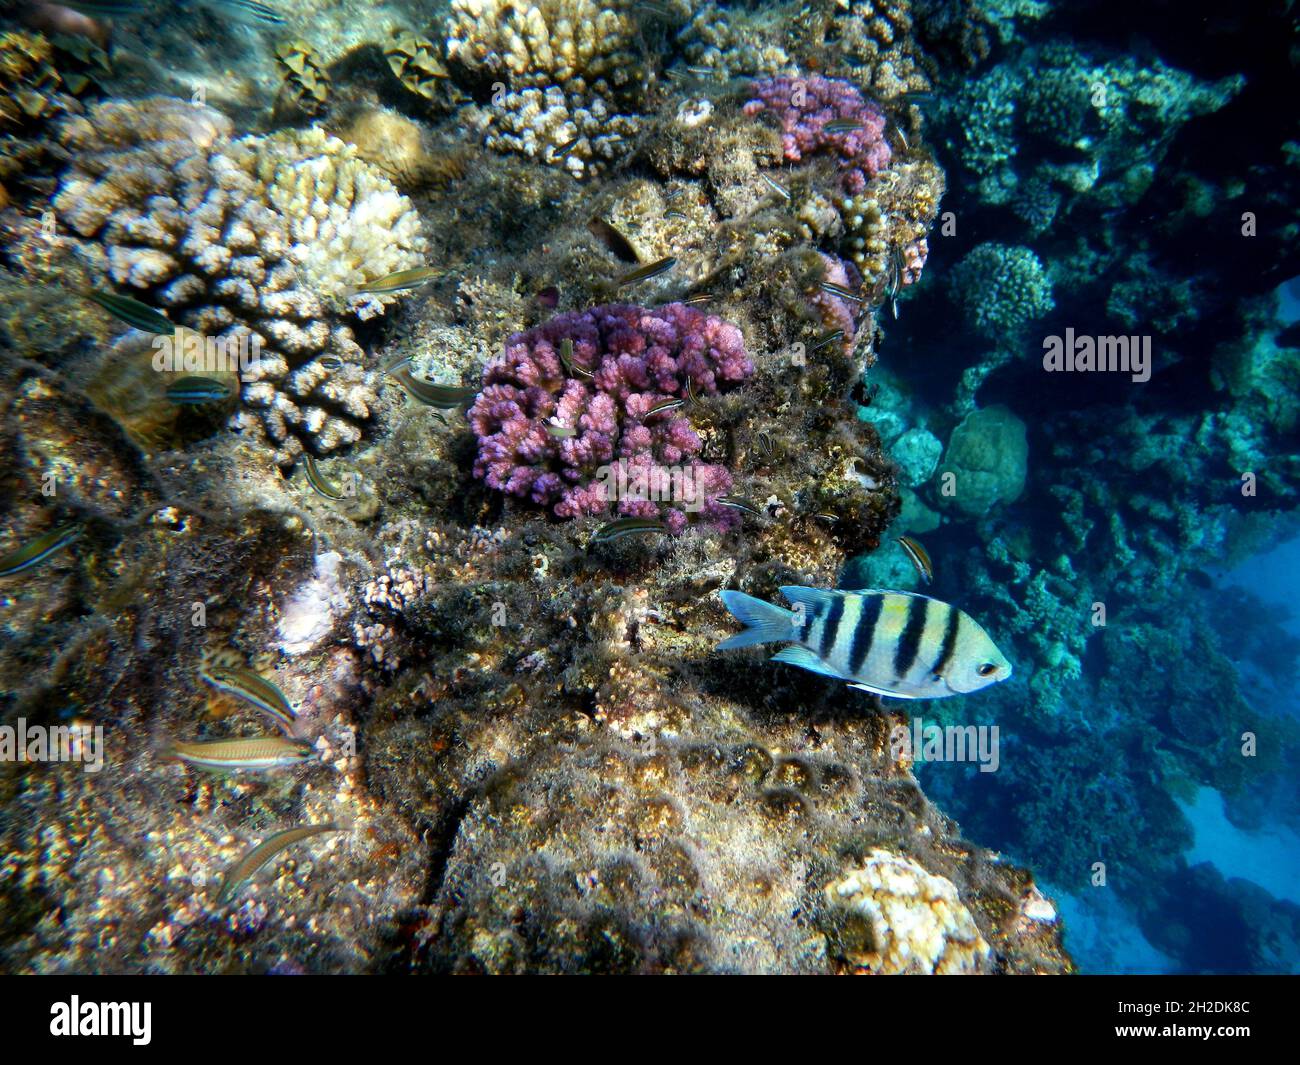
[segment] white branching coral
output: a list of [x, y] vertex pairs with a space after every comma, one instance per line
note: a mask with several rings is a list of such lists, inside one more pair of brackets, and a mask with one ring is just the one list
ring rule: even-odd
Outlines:
[[448, 62], [476, 78], [500, 83], [490, 106], [481, 110], [487, 146], [563, 166], [579, 177], [620, 154], [640, 125], [637, 115], [629, 113], [648, 73], [636, 43], [638, 25], [628, 0], [537, 0], [535, 4], [517, 5], [511, 0], [452, 0], [446, 49]]
[[357, 442], [377, 400], [373, 380], [347, 321], [381, 315], [394, 296], [347, 295], [346, 287], [422, 264], [425, 245], [416, 209], [375, 166], [357, 157], [353, 147], [316, 129], [230, 139], [231, 122], [216, 111], [171, 98], [157, 97], [138, 101], [101, 103], [62, 125], [61, 138], [73, 157], [54, 202], [59, 220], [78, 236], [77, 253], [105, 279], [164, 309], [172, 320], [210, 337], [233, 341], [256, 356], [243, 375], [243, 410], [236, 414], [236, 425], [261, 424], [281, 465], [292, 464], [305, 449], [322, 455]]
[[567, 99], [560, 89], [553, 87], [546, 90], [531, 88], [505, 94], [498, 109], [491, 115], [486, 144], [497, 150], [507, 150], [549, 163], [563, 166], [579, 178], [620, 156], [639, 128], [639, 120], [633, 116], [611, 113], [602, 97]]
[[721, 77], [788, 74], [797, 74], [798, 67], [785, 48], [791, 41], [790, 18], [794, 17], [788, 9], [780, 6], [764, 12], [747, 11], [737, 12], [710, 2], [701, 6], [680, 33], [679, 43], [686, 58], [693, 66], [715, 69]]
[[825, 896], [836, 927], [838, 949], [848, 961], [877, 973], [947, 974], [978, 972], [992, 954], [952, 881], [931, 873], [912, 860], [881, 848], [874, 848], [863, 865], [825, 887]]
[[639, 75], [639, 63], [632, 46], [637, 26], [629, 14], [630, 4], [620, 0], [568, 0], [538, 0], [533, 4], [517, 4], [512, 0], [451, 0], [447, 59], [475, 72], [504, 79], [514, 88], [560, 85], [569, 90], [596, 88], [599, 81], [617, 89], [631, 85]]

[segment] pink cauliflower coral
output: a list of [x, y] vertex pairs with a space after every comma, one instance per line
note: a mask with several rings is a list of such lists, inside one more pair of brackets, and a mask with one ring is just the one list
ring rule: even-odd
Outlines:
[[[686, 529], [690, 514], [727, 529], [739, 521], [735, 510], [716, 501], [733, 486], [726, 467], [697, 461], [702, 443], [690, 425], [687, 408], [650, 412], [667, 401], [717, 393], [740, 383], [754, 371], [738, 328], [724, 320], [679, 303], [653, 308], [614, 304], [562, 315], [508, 340], [503, 354], [485, 368], [484, 387], [467, 416], [480, 442], [474, 473], [493, 488], [548, 508], [559, 518], [609, 514], [659, 518], [676, 534]], [[564, 340], [572, 341], [573, 374], [567, 372], [560, 353]]]
[[[784, 156], [787, 161], [798, 161], [816, 151], [830, 151], [839, 156], [844, 188], [852, 194], [861, 193], [870, 178], [889, 165], [893, 154], [885, 137], [886, 118], [879, 108], [866, 100], [855, 86], [846, 81], [818, 76], [804, 77], [782, 76], [756, 80], [751, 88], [755, 96], [743, 106], [744, 114], [755, 115], [767, 112], [777, 115], [781, 126]], [[839, 131], [828, 131], [825, 126], [835, 122], [855, 123], [854, 127]]]

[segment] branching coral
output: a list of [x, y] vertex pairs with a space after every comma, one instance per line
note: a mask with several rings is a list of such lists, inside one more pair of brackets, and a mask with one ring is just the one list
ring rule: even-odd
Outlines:
[[1038, 257], [1030, 248], [989, 242], [978, 245], [959, 262], [952, 272], [952, 285], [973, 329], [989, 339], [1012, 346], [1027, 327], [1051, 311], [1055, 305], [1051, 293], [1051, 283]]
[[919, 156], [895, 163], [875, 176], [860, 194], [845, 197], [839, 201], [849, 255], [862, 274], [867, 286], [873, 288], [882, 282], [888, 282], [896, 271], [900, 287], [912, 286], [919, 280], [929, 255], [928, 232], [938, 212], [939, 202], [945, 190], [944, 173], [929, 156]]
[[[886, 119], [882, 111], [865, 99], [850, 82], [816, 76], [806, 78], [780, 77], [759, 80], [753, 84], [754, 97], [743, 106], [747, 115], [774, 114], [779, 121], [785, 160], [795, 162], [820, 151], [838, 156], [844, 189], [852, 194], [862, 192], [870, 178], [889, 165], [892, 154], [884, 135]], [[847, 128], [826, 130], [827, 124], [848, 123]]]
[[873, 90], [892, 96], [904, 91], [929, 89], [929, 85], [920, 51], [914, 38], [914, 19], [911, 0], [838, 0], [835, 23], [841, 49], [864, 67]]
[[[686, 529], [689, 511], [724, 528], [736, 524], [736, 512], [716, 501], [731, 488], [731, 476], [724, 466], [697, 461], [702, 442], [683, 412], [654, 408], [689, 397], [714, 395], [743, 381], [754, 371], [737, 327], [681, 303], [650, 309], [615, 304], [559, 316], [547, 324], [509, 339], [504, 355], [486, 367], [483, 390], [468, 415], [480, 443], [475, 472], [493, 488], [553, 509], [554, 515], [565, 518], [605, 513], [616, 498], [619, 514], [662, 518], [673, 533]], [[572, 344], [573, 377], [566, 370], [562, 358], [565, 342]], [[618, 493], [619, 480], [632, 487]]]
[[353, 148], [317, 130], [230, 139], [230, 122], [219, 112], [161, 96], [134, 103], [103, 103], [64, 123], [61, 140], [75, 155], [54, 203], [61, 221], [78, 235], [77, 251], [97, 273], [163, 307], [174, 321], [207, 335], [237, 342], [257, 356], [244, 369], [243, 403], [256, 410], [281, 464], [291, 464], [305, 448], [324, 454], [358, 441], [377, 398], [346, 318], [381, 315], [391, 296], [344, 296], [344, 287], [419, 264], [424, 243], [416, 211], [377, 168], [357, 157]]
[[635, 115], [619, 113], [643, 84], [648, 72], [636, 44], [638, 24], [625, 0], [602, 7], [596, 0], [541, 0], [535, 6], [517, 7], [508, 0], [452, 0], [446, 47], [448, 63], [465, 77], [494, 86], [491, 106], [484, 110], [488, 146], [562, 164], [577, 176], [588, 172], [595, 163], [614, 157], [616, 145], [638, 128]]

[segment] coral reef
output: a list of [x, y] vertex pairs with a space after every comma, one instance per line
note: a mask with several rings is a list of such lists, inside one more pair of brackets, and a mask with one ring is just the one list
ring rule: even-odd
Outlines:
[[[600, 306], [588, 312], [563, 315], [534, 330], [508, 339], [503, 357], [487, 365], [482, 390], [468, 416], [480, 444], [474, 471], [491, 487], [553, 509], [555, 516], [572, 517], [606, 513], [615, 501], [618, 515], [663, 518], [672, 533], [684, 530], [689, 514], [727, 529], [740, 523], [735, 511], [717, 501], [733, 484], [724, 466], [696, 461], [703, 444], [686, 416], [662, 404], [715, 395], [739, 384], [754, 371], [738, 328], [681, 303], [650, 310], [627, 305]], [[567, 343], [575, 375], [563, 364], [561, 347]], [[685, 505], [660, 507], [660, 501]]]
[[928, 872], [910, 859], [875, 847], [864, 864], [826, 887], [826, 898], [832, 910], [845, 910], [844, 923], [835, 933], [836, 946], [851, 962], [875, 974], [955, 974], [977, 972], [989, 963], [991, 951], [952, 881]]
[[[345, 286], [420, 264], [424, 245], [417, 213], [380, 171], [357, 157], [354, 149], [318, 130], [231, 139], [230, 121], [213, 110], [161, 97], [133, 103], [102, 103], [64, 124], [60, 140], [76, 156], [53, 202], [61, 222], [77, 236], [77, 251], [95, 273], [160, 305], [178, 323], [253, 351], [250, 366], [242, 367], [244, 406], [238, 423], [247, 426], [254, 411], [281, 464], [291, 464], [306, 447], [322, 455], [357, 442], [376, 402], [373, 381], [347, 320], [379, 315], [394, 296], [344, 296]], [[335, 369], [320, 361], [328, 355], [340, 363]]]
[[1028, 459], [1028, 448], [1025, 423], [1006, 407], [994, 406], [971, 412], [952, 431], [941, 468], [943, 475], [952, 474], [952, 492], [940, 492], [941, 502], [948, 502], [969, 516], [981, 516], [995, 506], [1016, 501], [1024, 489]]
[[[933, 77], [921, 43], [978, 54], [980, 30], [968, 5], [897, 1], [760, 10], [626, 2], [454, 0], [441, 27], [394, 33], [395, 12], [309, 0], [277, 65], [272, 40], [253, 33], [238, 71], [199, 59], [229, 50], [232, 34], [215, 17], [162, 98], [114, 99], [63, 120], [56, 251], [46, 250], [32, 218], [5, 222], [21, 235], [0, 286], [18, 359], [1, 359], [4, 549], [69, 520], [82, 536], [32, 580], [6, 587], [0, 694], [4, 718], [101, 724], [112, 756], [95, 781], [74, 766], [4, 766], [0, 785], [0, 961], [11, 971], [1066, 972], [1060, 930], [1030, 872], [972, 842], [928, 799], [889, 739], [907, 717], [859, 692], [752, 654], [713, 654], [734, 627], [715, 593], [733, 587], [770, 599], [782, 584], [834, 585], [854, 557], [910, 569], [888, 534], [938, 526], [940, 451], [954, 420], [896, 389], [859, 417], [893, 313], [878, 311], [942, 258], [930, 232], [945, 186], [914, 97]], [[86, 284], [132, 294], [214, 339], [257, 341], [229, 434], [210, 431], [228, 414], [162, 406], [149, 347], [67, 293]], [[231, 654], [282, 689], [318, 759], [294, 772], [202, 779], [155, 757], [158, 738], [251, 734], [253, 711], [205, 689], [195, 670], [211, 656]], [[1009, 419], [956, 433], [947, 457], [990, 479], [987, 511], [943, 510], [949, 524], [991, 522], [1010, 512], [1006, 471], [978, 467], [984, 451], [1025, 464]], [[285, 826], [332, 821], [344, 831], [279, 859], [226, 906], [213, 888], [245, 845]], [[1049, 636], [1067, 640], [1068, 570], [1032, 593], [1023, 544], [1008, 534], [1009, 592], [975, 584], [974, 600], [1054, 617]], [[428, 380], [481, 388], [464, 420], [379, 388], [378, 367], [403, 359]], [[688, 474], [701, 499], [609, 500], [599, 470], [622, 465], [628, 482]], [[356, 285], [420, 265], [439, 272], [394, 314], [392, 294], [351, 294]], [[1286, 373], [1260, 349], [1254, 386], [1233, 352], [1220, 358], [1225, 390], [1257, 397]], [[592, 542], [589, 531], [616, 514], [657, 516], [673, 534]], [[181, 21], [139, 28], [143, 55], [177, 55]], [[305, 452], [321, 459], [288, 479], [268, 460], [267, 437], [282, 467]], [[671, 255], [674, 269], [639, 281], [622, 275]], [[300, 106], [274, 106], [284, 67]], [[186, 103], [191, 77], [222, 110]], [[136, 70], [130, 96], [162, 88]]]
[[637, 44], [638, 24], [625, 0], [602, 6], [601, 0], [544, 0], [525, 9], [500, 0], [452, 0], [445, 51], [449, 67], [471, 83], [492, 85], [492, 103], [470, 120], [485, 128], [487, 146], [562, 165], [576, 176], [587, 176], [623, 153], [640, 124], [635, 114], [619, 110], [623, 104], [634, 104], [650, 73]]

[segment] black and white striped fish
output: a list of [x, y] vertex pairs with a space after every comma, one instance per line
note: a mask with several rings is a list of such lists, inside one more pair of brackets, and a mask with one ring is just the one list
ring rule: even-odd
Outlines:
[[772, 659], [849, 682], [851, 686], [882, 696], [904, 699], [931, 699], [972, 692], [1009, 678], [1013, 667], [979, 624], [961, 610], [943, 602], [917, 594], [882, 590], [838, 591], [786, 585], [779, 590], [796, 608], [790, 611], [737, 591], [721, 591], [725, 606], [747, 628], [718, 645], [718, 650], [785, 641], [795, 644], [782, 650]]

